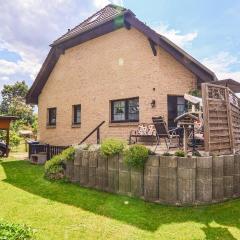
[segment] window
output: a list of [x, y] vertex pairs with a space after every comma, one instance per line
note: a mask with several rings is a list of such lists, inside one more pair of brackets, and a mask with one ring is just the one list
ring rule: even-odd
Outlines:
[[76, 125], [81, 123], [81, 106], [80, 104], [78, 105], [73, 105], [73, 124]]
[[176, 127], [177, 123], [174, 122], [175, 118], [178, 116], [183, 114], [186, 110], [186, 102], [183, 96], [168, 96], [168, 127], [171, 128]]
[[51, 126], [56, 126], [56, 108], [48, 108], [48, 125]]
[[130, 98], [132, 99], [113, 100], [111, 102], [111, 122], [138, 122], [139, 120], [139, 98]]

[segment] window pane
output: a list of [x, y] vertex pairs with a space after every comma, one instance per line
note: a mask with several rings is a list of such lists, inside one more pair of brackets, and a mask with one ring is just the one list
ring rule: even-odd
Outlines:
[[185, 101], [184, 97], [177, 97], [177, 114], [178, 116], [183, 114], [185, 111]]
[[80, 124], [81, 122], [81, 105], [74, 105], [74, 116], [73, 123], [76, 124]]
[[126, 107], [125, 101], [114, 101], [113, 104], [113, 121], [122, 121], [126, 120], [125, 117], [125, 105]]
[[177, 114], [178, 116], [183, 114], [185, 111], [185, 105], [177, 105]]
[[128, 100], [128, 120], [134, 120], [138, 121], [139, 119], [139, 99], [130, 99], [132, 100]]
[[177, 97], [177, 104], [181, 104], [185, 105], [185, 101], [184, 97]]
[[49, 115], [48, 124], [51, 125], [56, 125], [56, 108], [52, 108], [48, 109], [48, 117]]

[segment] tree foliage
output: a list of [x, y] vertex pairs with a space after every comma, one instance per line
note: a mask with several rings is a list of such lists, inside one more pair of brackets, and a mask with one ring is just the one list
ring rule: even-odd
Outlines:
[[34, 121], [33, 110], [33, 106], [29, 105], [26, 104], [25, 99], [28, 91], [28, 87], [24, 80], [21, 82], [16, 82], [15, 84], [11, 85], [4, 85], [4, 86], [1, 92], [2, 97], [2, 101], [0, 105], [0, 110], [1, 114], [6, 115], [10, 115], [17, 116], [21, 121], [24, 125], [32, 125], [33, 121]]
[[[15, 147], [19, 145], [21, 139], [19, 135], [19, 130], [24, 129], [32, 129], [35, 135], [37, 131], [37, 117], [35, 113], [34, 115], [34, 110], [32, 105], [26, 104], [26, 96], [28, 91], [28, 87], [25, 81], [18, 81], [12, 85], [4, 85], [1, 94], [0, 115], [8, 115], [17, 116], [18, 118], [16, 121], [12, 122], [10, 130], [10, 146]], [[6, 132], [0, 130], [0, 140], [6, 139]]]

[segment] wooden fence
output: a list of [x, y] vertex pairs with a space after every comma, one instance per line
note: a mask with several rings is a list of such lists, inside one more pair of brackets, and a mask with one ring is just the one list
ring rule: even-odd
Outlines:
[[70, 146], [55, 146], [47, 144], [29, 144], [29, 159], [32, 154], [37, 154], [41, 152], [45, 152], [47, 155], [47, 160], [51, 159], [52, 157], [57, 155], [61, 153], [64, 149], [68, 148]]
[[229, 88], [222, 86], [205, 83], [202, 86], [203, 110], [204, 124], [204, 131], [205, 151], [215, 154], [225, 154], [236, 153], [240, 151], [240, 100]]

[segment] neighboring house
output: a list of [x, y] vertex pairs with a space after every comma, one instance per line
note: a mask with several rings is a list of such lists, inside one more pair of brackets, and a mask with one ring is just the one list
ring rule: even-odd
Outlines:
[[[40, 71], [27, 96], [27, 103], [38, 104], [39, 116], [39, 140], [43, 142], [58, 145], [65, 145], [78, 143], [102, 121], [107, 121], [101, 128], [101, 138], [111, 137], [127, 139], [131, 129], [135, 128], [139, 122], [150, 122], [153, 116], [164, 116], [170, 127], [174, 125], [173, 119], [184, 110], [185, 104], [183, 95], [193, 89], [199, 88], [201, 83], [217, 80], [215, 74], [192, 57], [163, 36], [158, 34], [136, 18], [130, 10], [113, 5], [109, 5], [104, 8], [71, 30], [51, 44], [51, 49]], [[97, 141], [94, 135], [89, 141]]]

